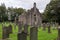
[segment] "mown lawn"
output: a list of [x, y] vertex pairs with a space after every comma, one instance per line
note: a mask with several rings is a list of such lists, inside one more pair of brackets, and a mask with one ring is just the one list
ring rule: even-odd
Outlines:
[[[57, 34], [58, 36], [57, 28], [56, 30], [52, 30], [52, 27], [51, 29], [51, 33], [48, 33], [48, 32], [47, 28], [46, 31], [43, 31], [42, 27], [40, 28], [38, 28], [38, 40], [56, 40], [57, 38]], [[13, 33], [11, 34], [10, 35], [10, 39], [13, 40], [17, 40], [18, 27], [16, 25], [16, 29], [14, 29], [14, 23], [10, 23], [12, 24], [13, 31], [12, 29]], [[0, 40], [2, 37], [2, 24], [0, 22]], [[4, 24], [7, 26], [10, 24], [8, 23]], [[27, 39], [29, 40], [29, 38]]]

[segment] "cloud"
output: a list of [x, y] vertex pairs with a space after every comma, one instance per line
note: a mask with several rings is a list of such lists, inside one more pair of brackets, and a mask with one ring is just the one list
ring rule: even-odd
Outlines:
[[29, 9], [33, 7], [33, 3], [36, 2], [37, 6], [38, 9], [42, 12], [43, 12], [46, 6], [50, 1], [51, 0], [0, 0], [0, 6], [1, 4], [1, 3], [5, 3], [6, 7], [11, 7], [11, 6], [20, 8], [18, 7], [21, 7], [27, 9]]

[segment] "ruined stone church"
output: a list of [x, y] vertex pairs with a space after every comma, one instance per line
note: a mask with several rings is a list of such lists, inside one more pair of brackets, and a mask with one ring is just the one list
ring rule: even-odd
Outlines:
[[38, 9], [37, 10], [36, 4], [35, 2], [33, 7], [34, 8], [32, 8], [26, 12], [21, 14], [19, 17], [19, 22], [23, 22], [21, 23], [26, 24], [32, 26], [36, 26], [36, 27], [41, 25], [42, 21], [42, 16]]

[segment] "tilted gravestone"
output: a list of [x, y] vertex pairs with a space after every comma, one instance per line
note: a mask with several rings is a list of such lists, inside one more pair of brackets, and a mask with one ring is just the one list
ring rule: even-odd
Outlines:
[[56, 40], [60, 40], [60, 27], [58, 27], [58, 39]]
[[17, 40], [27, 40], [27, 32], [26, 34], [23, 30], [21, 33], [18, 33], [17, 38]]

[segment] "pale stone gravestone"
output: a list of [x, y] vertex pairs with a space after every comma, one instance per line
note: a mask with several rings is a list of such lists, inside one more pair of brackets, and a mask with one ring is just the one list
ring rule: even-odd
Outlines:
[[55, 30], [55, 24], [51, 25], [53, 26], [53, 30]]
[[43, 29], [45, 32], [46, 28], [46, 23], [43, 23]]

